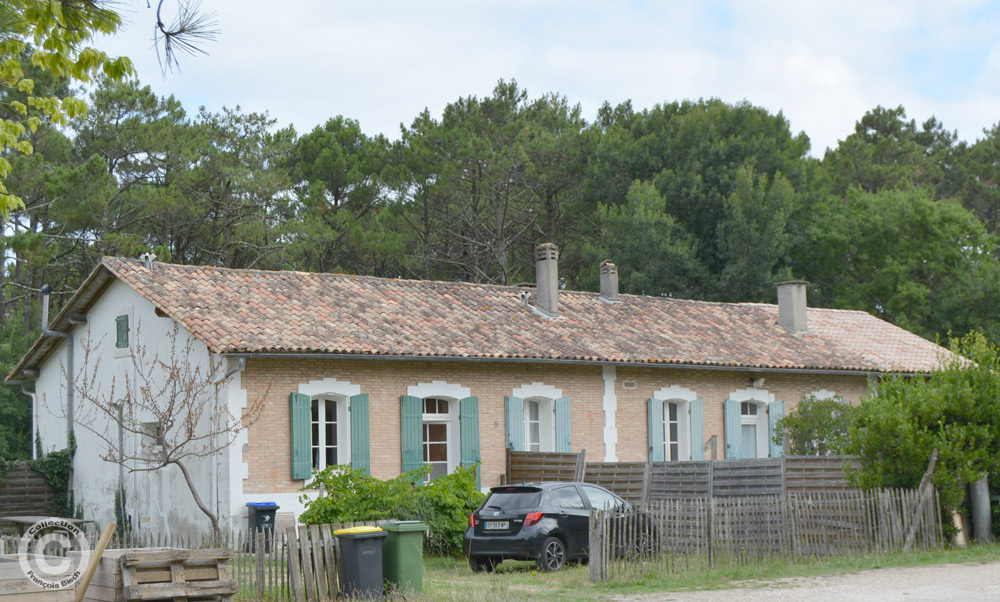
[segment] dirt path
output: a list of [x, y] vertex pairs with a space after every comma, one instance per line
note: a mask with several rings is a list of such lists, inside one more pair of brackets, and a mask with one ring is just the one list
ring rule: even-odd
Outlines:
[[693, 592], [650, 594], [616, 597], [620, 602], [659, 602], [663, 601], [692, 602], [801, 602], [851, 601], [856, 602], [975, 602], [1000, 600], [1000, 562], [981, 564], [952, 564], [871, 570], [844, 575], [795, 578], [753, 583], [744, 588]]

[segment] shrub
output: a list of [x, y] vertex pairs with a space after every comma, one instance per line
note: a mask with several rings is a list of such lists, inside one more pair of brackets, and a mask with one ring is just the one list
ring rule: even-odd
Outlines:
[[388, 519], [420, 520], [429, 526], [430, 532], [424, 543], [428, 551], [441, 554], [453, 554], [460, 550], [468, 515], [481, 503], [483, 496], [476, 487], [475, 467], [460, 467], [455, 473], [439, 477], [428, 483], [424, 483], [431, 467], [423, 467], [403, 474], [396, 478], [383, 481], [348, 466], [334, 466], [314, 473], [313, 478], [303, 489], [314, 490], [322, 485], [326, 494], [312, 501], [302, 495], [306, 510], [299, 519], [306, 524], [337, 523]]
[[942, 506], [949, 510], [957, 509], [965, 492], [964, 484], [974, 482], [991, 473], [1000, 472], [1000, 379], [1000, 351], [980, 334], [974, 332], [952, 342], [953, 355], [944, 357], [941, 368], [927, 377], [896, 375], [882, 379], [857, 410], [850, 431], [851, 435], [846, 452], [860, 456], [862, 468], [851, 476], [861, 487], [917, 487], [924, 473], [933, 448], [940, 450], [933, 481], [938, 489]]
[[848, 441], [849, 428], [855, 408], [846, 404], [838, 397], [821, 400], [809, 395], [793, 411], [777, 422], [773, 437], [775, 442], [781, 446], [784, 436], [788, 436], [791, 455], [835, 455], [841, 453]]

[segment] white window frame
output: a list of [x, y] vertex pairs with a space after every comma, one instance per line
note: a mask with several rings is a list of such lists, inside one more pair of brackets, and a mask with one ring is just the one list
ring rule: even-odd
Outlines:
[[345, 462], [342, 458], [350, 456], [349, 444], [346, 451], [344, 445], [345, 435], [349, 436], [350, 428], [345, 423], [344, 415], [348, 414], [346, 407], [349, 402], [345, 399], [327, 394], [311, 397], [310, 418], [310, 428], [314, 423], [312, 419], [312, 410], [315, 406], [318, 425], [317, 438], [313, 439], [310, 431], [310, 448], [311, 460], [314, 449], [318, 448], [319, 453], [313, 467], [321, 470], [329, 466], [326, 460], [326, 426], [330, 421], [330, 417], [326, 413], [326, 401], [334, 402], [334, 413], [333, 420], [335, 425], [336, 439], [336, 461], [334, 465], [349, 464], [349, 459]]
[[765, 389], [760, 389], [753, 387], [749, 387], [740, 391], [733, 391], [728, 398], [741, 403], [747, 402], [757, 406], [757, 414], [753, 416], [744, 416], [741, 409], [741, 425], [757, 425], [757, 435], [756, 440], [757, 458], [770, 458], [770, 445], [769, 440], [770, 426], [768, 418], [769, 414], [769, 404], [775, 401], [774, 395]]
[[[321, 423], [326, 406], [320, 401], [331, 400], [336, 402], [337, 420], [337, 464], [342, 465], [350, 465], [351, 459], [350, 415], [349, 411], [350, 397], [361, 394], [361, 387], [347, 381], [340, 381], [334, 378], [325, 378], [302, 383], [298, 387], [298, 393], [311, 396], [311, 403], [320, 403]], [[310, 461], [312, 457], [312, 449], [314, 445], [311, 434], [311, 409], [310, 405]], [[326, 468], [325, 454], [321, 452], [319, 464], [321, 468]], [[325, 438], [325, 431], [321, 427], [320, 432], [321, 440]]]
[[460, 433], [459, 428], [460, 400], [471, 396], [471, 388], [443, 381], [433, 381], [429, 383], [422, 383], [408, 387], [407, 395], [420, 398], [422, 412], [424, 399], [429, 398], [441, 399], [448, 402], [448, 414], [430, 414], [422, 413], [421, 433], [421, 462], [423, 457], [423, 425], [430, 423], [445, 423], [447, 427], [447, 451], [448, 455], [447, 474], [452, 474], [459, 465], [460, 455]]
[[524, 441], [526, 450], [530, 452], [530, 436], [529, 415], [531, 403], [537, 403], [539, 412], [539, 452], [555, 452], [555, 416], [553, 399], [544, 397], [532, 397], [523, 400], [523, 411]]
[[523, 399], [523, 411], [522, 424], [525, 449], [530, 451], [529, 410], [531, 401], [538, 403], [539, 413], [539, 443], [541, 452], [555, 452], [555, 411], [554, 400], [564, 397], [561, 389], [539, 382], [533, 382], [513, 389], [510, 395]]
[[[698, 398], [694, 391], [675, 385], [671, 386], [662, 388], [653, 394], [653, 398], [663, 404], [663, 422], [664, 460], [669, 461], [691, 461], [691, 453], [690, 402]], [[678, 429], [678, 458], [670, 459], [669, 424], [669, 404], [677, 405]]]

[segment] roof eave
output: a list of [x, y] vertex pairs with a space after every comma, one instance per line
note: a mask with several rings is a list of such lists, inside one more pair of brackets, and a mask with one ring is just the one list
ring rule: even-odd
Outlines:
[[[50, 322], [48, 328], [54, 331], [65, 332], [71, 330], [73, 326], [68, 318], [71, 313], [85, 313], [85, 309], [116, 276], [101, 261], [92, 271], [70, 299]], [[42, 334], [36, 340], [11, 371], [5, 378], [5, 383], [9, 384], [12, 380], [34, 380], [23, 374], [25, 370], [36, 369], [53, 350], [63, 341], [57, 337], [52, 337]]]
[[364, 360], [430, 361], [513, 363], [532, 363], [574, 365], [643, 367], [722, 371], [783, 373], [798, 374], [830, 374], [863, 376], [891, 374], [928, 375], [933, 372], [918, 370], [886, 370], [878, 368], [832, 368], [810, 367], [781, 367], [758, 365], [733, 365], [668, 362], [593, 360], [577, 359], [524, 357], [497, 357], [475, 356], [364, 354], [317, 352], [283, 352], [270, 350], [261, 352], [235, 351], [220, 351], [222, 355], [237, 358], [262, 358]]

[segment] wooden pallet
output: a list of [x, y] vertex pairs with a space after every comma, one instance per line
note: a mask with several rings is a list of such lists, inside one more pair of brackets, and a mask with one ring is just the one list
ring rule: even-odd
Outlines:
[[[12, 555], [0, 556], [0, 601], [5, 602], [69, 602], [73, 600], [73, 586], [69, 585], [55, 590], [42, 588], [30, 580], [24, 573], [16, 556]], [[62, 559], [51, 558], [50, 562], [54, 564]]]
[[232, 552], [228, 549], [203, 549], [199, 550], [165, 549], [144, 550], [138, 549], [105, 550], [105, 552], [83, 600], [93, 602], [144, 602], [166, 600], [191, 602], [198, 601], [212, 601], [225, 602], [232, 601], [239, 587], [232, 578], [229, 562]]

